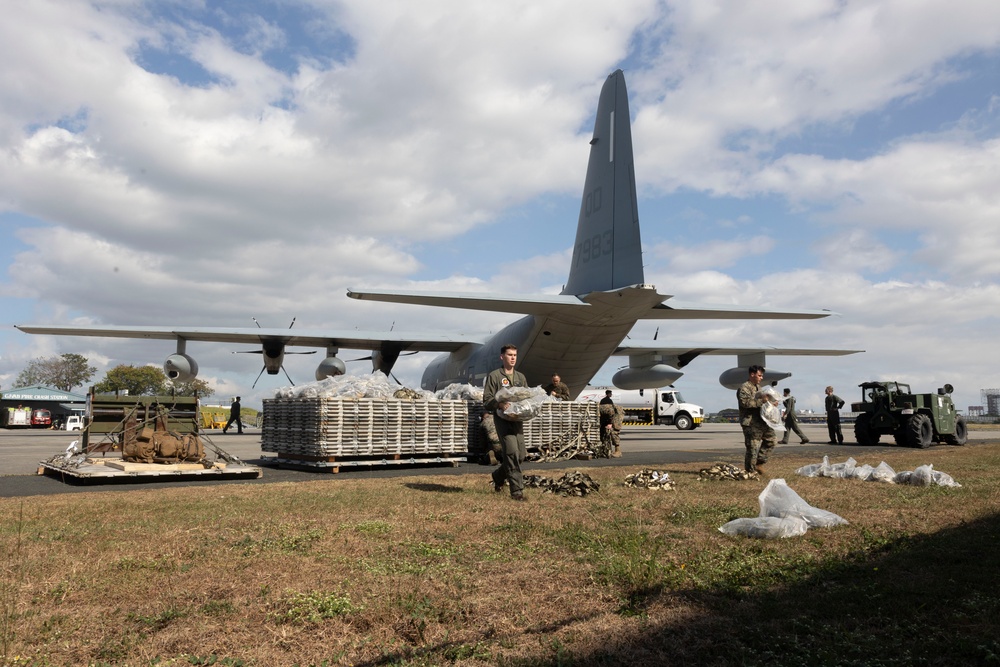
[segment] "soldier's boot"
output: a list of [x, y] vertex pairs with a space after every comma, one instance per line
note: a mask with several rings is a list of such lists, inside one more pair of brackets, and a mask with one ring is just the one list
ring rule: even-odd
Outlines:
[[614, 458], [620, 458], [621, 456], [620, 446], [619, 445], [615, 445], [613, 451], [611, 455]]

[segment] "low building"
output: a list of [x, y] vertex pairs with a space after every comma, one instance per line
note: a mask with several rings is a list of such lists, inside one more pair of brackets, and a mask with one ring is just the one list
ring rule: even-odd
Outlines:
[[6, 418], [11, 410], [30, 408], [32, 410], [44, 409], [50, 411], [53, 425], [63, 424], [67, 416], [84, 414], [87, 400], [86, 396], [42, 386], [30, 386], [7, 390], [0, 392], [0, 421], [5, 427], [9, 424]]

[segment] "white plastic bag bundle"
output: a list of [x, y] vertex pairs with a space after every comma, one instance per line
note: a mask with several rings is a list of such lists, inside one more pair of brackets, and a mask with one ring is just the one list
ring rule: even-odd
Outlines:
[[760, 409], [761, 416], [765, 423], [776, 432], [783, 432], [785, 428], [781, 415], [781, 400], [775, 388], [769, 385], [757, 393], [765, 399]]
[[771, 480], [759, 496], [760, 516], [756, 518], [742, 518], [731, 521], [718, 529], [727, 535], [766, 538], [777, 538], [798, 536], [804, 534], [809, 528], [834, 526], [848, 523], [845, 519], [831, 512], [813, 507], [807, 503], [787, 485], [784, 479], [778, 478]]
[[824, 455], [822, 462], [818, 464], [810, 464], [801, 467], [795, 471], [796, 474], [807, 477], [818, 477], [823, 469], [829, 468], [829, 457]]
[[469, 384], [453, 383], [437, 392], [436, 397], [440, 400], [463, 400], [482, 401], [483, 389], [478, 387], [475, 387]]
[[400, 387], [391, 382], [385, 374], [380, 371], [376, 371], [371, 374], [363, 376], [343, 375], [324, 378], [318, 381], [298, 386], [282, 387], [275, 391], [275, 398], [390, 398]]
[[935, 485], [959, 488], [962, 487], [948, 474], [933, 470], [933, 465], [929, 465], [918, 466], [914, 471], [904, 471], [896, 474], [894, 481], [898, 484], [905, 484], [917, 486], [930, 486]]
[[545, 392], [541, 386], [532, 388], [514, 387], [500, 389], [495, 396], [496, 400], [501, 403], [506, 402], [510, 403], [506, 410], [497, 410], [497, 415], [509, 421], [528, 421], [539, 415], [541, 411], [541, 405], [546, 402], [551, 402], [555, 400]]
[[760, 517], [777, 517], [798, 516], [807, 522], [810, 527], [829, 527], [848, 523], [845, 519], [831, 512], [813, 507], [806, 502], [793, 490], [788, 486], [784, 479], [777, 478], [771, 480], [759, 496], [760, 510]]
[[864, 481], [868, 480], [875, 469], [871, 465], [865, 464], [864, 465], [858, 466], [854, 469], [853, 478], [858, 479]]
[[933, 471], [933, 483], [936, 485], [956, 488], [960, 488], [961, 484], [957, 483], [949, 474], [938, 471]]
[[802, 518], [791, 516], [789, 517], [773, 517], [739, 518], [725, 524], [719, 528], [720, 532], [732, 536], [742, 536], [765, 539], [771, 539], [793, 537], [804, 535], [809, 527], [807, 522]]
[[869, 476], [866, 481], [876, 481], [892, 483], [895, 481], [896, 473], [886, 462], [882, 461], [872, 472]]
[[820, 471], [818, 476], [822, 477], [839, 478], [853, 478], [857, 461], [850, 456], [844, 463], [836, 464], [830, 464]]

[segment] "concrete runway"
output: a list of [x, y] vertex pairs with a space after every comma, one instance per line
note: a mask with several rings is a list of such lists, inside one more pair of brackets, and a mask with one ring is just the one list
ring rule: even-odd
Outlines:
[[[147, 489], [151, 487], [199, 486], [225, 484], [260, 484], [277, 482], [467, 474], [487, 474], [492, 467], [471, 463], [449, 466], [392, 466], [377, 468], [342, 468], [341, 473], [293, 471], [276, 468], [266, 460], [268, 454], [261, 451], [259, 431], [247, 431], [243, 436], [212, 431], [203, 433], [217, 446], [247, 463], [259, 465], [264, 469], [260, 479], [177, 481], [136, 481], [131, 479], [124, 483], [67, 483], [46, 475], [36, 475], [40, 462], [65, 451], [72, 441], [79, 438], [79, 432], [0, 429], [0, 498], [92, 491]], [[660, 467], [676, 463], [704, 462], [706, 466], [715, 462], [727, 462], [742, 466], [744, 449], [741, 431], [737, 424], [707, 424], [692, 431], [682, 431], [666, 426], [626, 427], [622, 433], [622, 457], [617, 459], [574, 460], [545, 463], [525, 463], [525, 472], [555, 469], [618, 466]], [[818, 463], [825, 454], [838, 463], [851, 455], [860, 461], [876, 465], [882, 453], [901, 450], [890, 444], [864, 448], [852, 442], [842, 445], [828, 445], [825, 424], [802, 424], [803, 431], [810, 439], [810, 444], [800, 445], [793, 433], [789, 445], [778, 445], [776, 456], [784, 452], [815, 458]], [[969, 432], [969, 445], [1000, 441], [1000, 430]], [[927, 452], [951, 448], [945, 445], [934, 445]], [[844, 424], [845, 436], [852, 440], [850, 425]]]

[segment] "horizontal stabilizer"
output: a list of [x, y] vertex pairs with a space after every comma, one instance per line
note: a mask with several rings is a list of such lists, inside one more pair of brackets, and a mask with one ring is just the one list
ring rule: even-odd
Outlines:
[[385, 292], [375, 291], [355, 291], [348, 289], [348, 296], [355, 299], [419, 305], [533, 315], [549, 315], [560, 309], [585, 309], [590, 306], [575, 295], [530, 295], [513, 297], [509, 295], [462, 293], [445, 293], [398, 291]]

